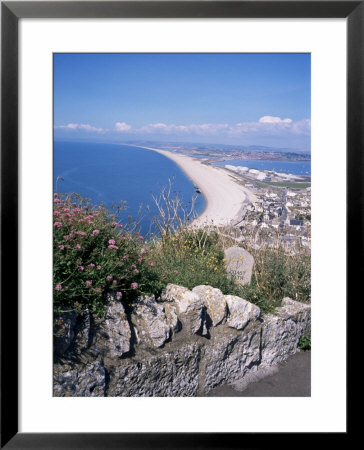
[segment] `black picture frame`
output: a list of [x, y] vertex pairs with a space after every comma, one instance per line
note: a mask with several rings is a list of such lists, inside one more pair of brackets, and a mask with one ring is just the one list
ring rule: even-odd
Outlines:
[[[84, 1], [80, 2], [14, 1], [1, 1], [1, 232], [1, 448], [16, 449], [134, 449], [151, 448], [155, 449], [214, 448], [260, 448], [277, 441], [283, 446], [280, 434], [232, 433], [18, 433], [18, 309], [17, 274], [19, 245], [8, 236], [16, 237], [18, 232], [18, 21], [22, 18], [247, 18], [347, 18], [347, 24], [347, 244], [347, 312], [349, 317], [348, 300], [359, 287], [364, 263], [357, 263], [363, 254], [363, 241], [362, 237], [364, 204], [363, 176], [364, 118], [364, 1], [237, 1]], [[297, 435], [285, 435], [285, 444], [297, 443]], [[337, 443], [348, 436], [349, 428], [346, 433], [339, 433], [334, 437]], [[310, 437], [308, 433], [300, 436], [300, 445], [305, 444]], [[315, 434], [315, 444], [321, 436]]]

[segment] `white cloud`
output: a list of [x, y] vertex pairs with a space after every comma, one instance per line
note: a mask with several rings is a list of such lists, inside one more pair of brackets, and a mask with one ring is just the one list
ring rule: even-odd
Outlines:
[[115, 130], [119, 132], [126, 132], [130, 131], [132, 127], [128, 124], [124, 122], [116, 122], [115, 125]]
[[154, 133], [159, 132], [165, 134], [187, 134], [208, 135], [212, 135], [220, 133], [229, 130], [230, 126], [226, 124], [201, 124], [179, 125], [159, 123], [154, 123], [142, 127], [136, 130], [139, 133]]
[[90, 125], [88, 124], [82, 124], [70, 123], [66, 125], [58, 125], [53, 128], [57, 129], [68, 130], [72, 131], [76, 131], [78, 130], [90, 132], [103, 133], [107, 131], [102, 128], [98, 128]]
[[268, 116], [263, 116], [256, 122], [243, 122], [232, 125], [226, 124], [214, 124], [210, 123], [204, 124], [177, 125], [173, 124], [157, 123], [146, 125], [134, 131], [139, 134], [148, 134], [157, 133], [168, 134], [191, 135], [205, 136], [224, 135], [237, 137], [245, 135], [282, 135], [286, 134], [305, 135], [310, 135], [310, 119], [306, 119], [296, 122], [289, 118], [281, 119], [280, 117]]
[[282, 119], [280, 117], [270, 116], [264, 116], [259, 119], [259, 123], [290, 123], [294, 122], [290, 118]]
[[122, 133], [147, 134], [156, 134], [188, 136], [225, 136], [237, 138], [247, 136], [263, 136], [310, 135], [311, 123], [310, 119], [305, 119], [298, 121], [294, 121], [289, 118], [282, 118], [274, 116], [261, 116], [257, 122], [242, 122], [231, 125], [224, 123], [211, 123], [182, 125], [168, 124], [160, 122], [150, 124], [135, 128], [124, 122], [116, 122], [113, 130], [108, 130], [101, 128], [94, 127], [88, 124], [80, 124], [70, 123], [66, 125], [55, 126], [56, 129], [68, 130], [72, 131], [77, 130], [81, 130], [89, 132], [103, 133], [115, 131]]

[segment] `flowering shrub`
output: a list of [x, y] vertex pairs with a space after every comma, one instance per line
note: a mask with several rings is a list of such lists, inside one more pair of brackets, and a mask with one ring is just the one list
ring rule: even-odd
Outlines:
[[77, 195], [62, 195], [54, 194], [54, 251], [54, 303], [55, 309], [65, 307], [79, 309], [86, 303], [92, 312], [100, 315], [104, 312], [105, 294], [111, 291], [120, 299], [129, 300], [138, 295], [149, 293], [161, 287], [156, 275], [146, 260], [150, 249], [145, 245], [144, 238], [137, 232], [131, 233], [116, 221], [116, 215], [111, 213], [102, 206], [94, 207]]

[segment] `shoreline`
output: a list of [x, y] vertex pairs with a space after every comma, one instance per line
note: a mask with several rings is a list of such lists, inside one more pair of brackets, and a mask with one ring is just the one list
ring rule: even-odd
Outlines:
[[133, 145], [136, 147], [154, 151], [161, 154], [173, 161], [200, 190], [204, 197], [206, 202], [206, 206], [203, 212], [193, 221], [191, 225], [196, 226], [211, 225], [216, 226], [229, 225], [237, 225], [241, 220], [246, 206], [249, 202], [257, 200], [255, 196], [250, 191], [236, 182], [233, 178], [224, 168], [202, 164], [200, 161], [192, 157], [173, 153], [169, 151], [155, 148]]

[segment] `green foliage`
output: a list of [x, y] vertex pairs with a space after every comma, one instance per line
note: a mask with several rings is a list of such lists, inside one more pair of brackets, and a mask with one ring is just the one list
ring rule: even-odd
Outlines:
[[240, 294], [247, 300], [256, 304], [261, 308], [263, 312], [273, 312], [275, 307], [280, 306], [281, 300], [285, 297], [289, 297], [295, 300], [308, 303], [311, 296], [311, 284], [310, 253], [305, 249], [300, 249], [300, 251], [294, 254], [289, 254], [281, 247], [275, 249], [267, 248], [263, 248], [256, 250], [249, 249], [253, 255], [255, 260], [254, 271], [251, 284], [240, 288]]
[[306, 334], [303, 334], [300, 338], [299, 340], [298, 347], [303, 350], [310, 350], [311, 348], [311, 339], [310, 335]]
[[171, 283], [182, 285], [191, 289], [197, 285], [206, 284], [219, 288], [225, 293], [234, 287], [234, 283], [228, 279], [225, 270], [223, 249], [219, 241], [219, 235], [215, 232], [210, 232], [202, 230], [184, 230], [177, 233], [170, 233], [164, 236], [163, 241], [155, 239], [150, 248], [150, 258], [154, 261], [156, 271], [160, 276], [164, 284]]

